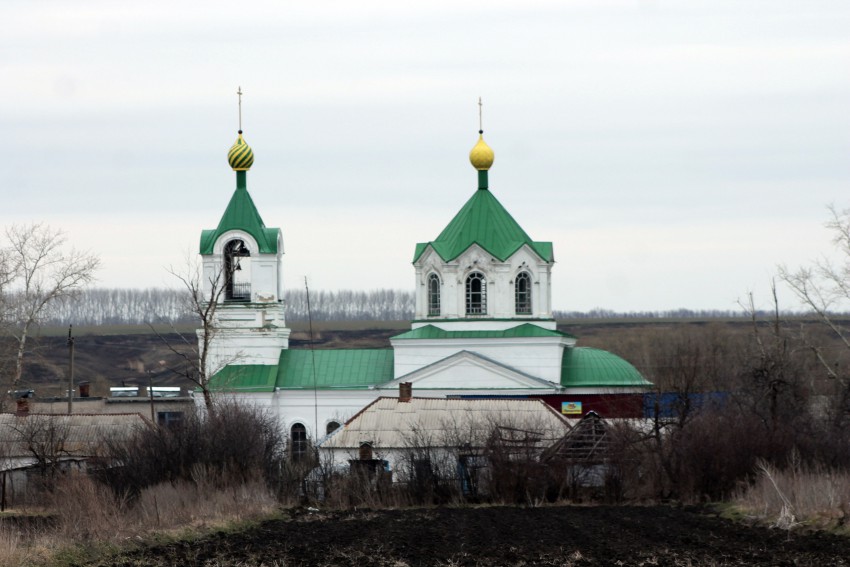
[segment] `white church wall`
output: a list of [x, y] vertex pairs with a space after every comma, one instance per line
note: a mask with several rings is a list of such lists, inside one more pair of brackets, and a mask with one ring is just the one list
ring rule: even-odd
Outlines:
[[[284, 307], [282, 303], [255, 304], [251, 303], [223, 303], [217, 309], [214, 321], [215, 332], [211, 342], [208, 363], [209, 368], [214, 372], [228, 364], [254, 364], [273, 365], [278, 364], [281, 350], [288, 348], [289, 343], [290, 329], [285, 327], [284, 314]], [[202, 330], [198, 329], [198, 339], [202, 340]]]
[[[523, 245], [505, 262], [498, 261], [491, 255], [477, 245], [473, 245], [452, 262], [445, 263], [430, 246], [415, 264], [416, 319], [422, 321], [438, 321], [442, 319], [468, 319], [476, 323], [491, 318], [502, 319], [552, 319], [550, 278], [551, 264], [544, 261], [527, 245]], [[473, 316], [466, 315], [466, 279], [472, 272], [480, 272], [486, 277], [486, 313]], [[517, 315], [515, 297], [515, 277], [522, 271], [528, 272], [532, 280], [532, 314]], [[439, 317], [428, 315], [428, 278], [431, 273], [437, 274], [441, 281], [441, 312]]]
[[[398, 378], [444, 359], [462, 350], [467, 350], [491, 359], [529, 375], [555, 383], [560, 383], [562, 353], [565, 346], [575, 341], [566, 337], [543, 337], [538, 338], [504, 339], [483, 339], [405, 340], [391, 341], [394, 349], [394, 377]], [[455, 374], [458, 385], [466, 380], [460, 371]]]

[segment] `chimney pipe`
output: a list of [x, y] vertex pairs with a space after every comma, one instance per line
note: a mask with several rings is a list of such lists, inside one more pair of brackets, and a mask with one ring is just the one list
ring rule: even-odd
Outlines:
[[404, 382], [399, 384], [399, 402], [410, 402], [412, 395], [412, 382]]
[[16, 416], [27, 416], [29, 413], [29, 398], [20, 398], [16, 400]]

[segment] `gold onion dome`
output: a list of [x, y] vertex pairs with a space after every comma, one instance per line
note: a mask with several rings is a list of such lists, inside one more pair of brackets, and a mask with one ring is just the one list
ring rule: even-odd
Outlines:
[[474, 168], [480, 171], [484, 171], [489, 170], [493, 163], [494, 159], [494, 152], [490, 147], [483, 139], [483, 131], [479, 131], [479, 140], [471, 150], [469, 155], [470, 161]]
[[250, 169], [254, 160], [253, 152], [249, 145], [244, 140], [240, 129], [239, 134], [237, 139], [228, 152], [228, 160], [229, 164], [234, 171], [246, 171]]

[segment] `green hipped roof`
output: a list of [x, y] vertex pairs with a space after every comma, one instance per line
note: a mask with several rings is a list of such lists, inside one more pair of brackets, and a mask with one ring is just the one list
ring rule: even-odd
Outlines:
[[616, 355], [603, 350], [587, 347], [564, 348], [562, 362], [561, 385], [570, 388], [593, 387], [648, 387], [652, 386], [633, 365]]
[[215, 242], [221, 235], [230, 230], [241, 230], [246, 232], [254, 238], [258, 244], [260, 253], [269, 254], [274, 254], [278, 252], [277, 245], [280, 228], [266, 228], [262, 219], [247, 189], [246, 171], [237, 171], [237, 187], [230, 200], [217, 228], [213, 230], [203, 230], [200, 243], [200, 254], [212, 254]]
[[271, 392], [276, 388], [285, 389], [364, 389], [393, 379], [393, 351], [388, 349], [306, 350], [302, 349], [284, 349], [281, 353], [278, 365], [228, 365], [217, 373], [210, 382], [214, 390]]
[[541, 337], [568, 337], [573, 338], [571, 335], [557, 331], [549, 330], [529, 323], [503, 330], [493, 330], [475, 331], [471, 330], [457, 331], [447, 331], [432, 325], [427, 325], [392, 337], [392, 339], [453, 339], [498, 338]]
[[446, 262], [452, 261], [472, 245], [476, 244], [501, 261], [506, 260], [525, 243], [546, 262], [554, 261], [552, 242], [534, 242], [488, 189], [479, 188], [434, 241], [417, 244], [413, 261], [416, 262], [428, 246], [432, 246], [437, 254]]

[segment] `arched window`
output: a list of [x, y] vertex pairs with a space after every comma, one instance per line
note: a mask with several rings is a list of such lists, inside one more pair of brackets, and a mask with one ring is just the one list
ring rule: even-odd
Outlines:
[[526, 272], [522, 272], [515, 278], [515, 309], [517, 315], [528, 315], [532, 313], [532, 305], [531, 276]]
[[340, 425], [340, 423], [336, 421], [331, 421], [327, 423], [326, 428], [326, 434], [330, 434], [339, 429]]
[[290, 451], [290, 456], [293, 461], [301, 460], [307, 453], [307, 434], [305, 426], [300, 423], [295, 423], [291, 428]]
[[431, 273], [428, 278], [428, 316], [439, 316], [441, 313], [440, 298], [440, 287], [441, 283], [438, 275], [434, 273]]
[[486, 278], [481, 272], [473, 272], [466, 278], [466, 315], [477, 315], [486, 314], [487, 310], [486, 301]]
[[243, 240], [235, 239], [227, 243], [224, 250], [225, 300], [244, 301], [250, 300], [251, 294], [250, 271], [250, 253]]

